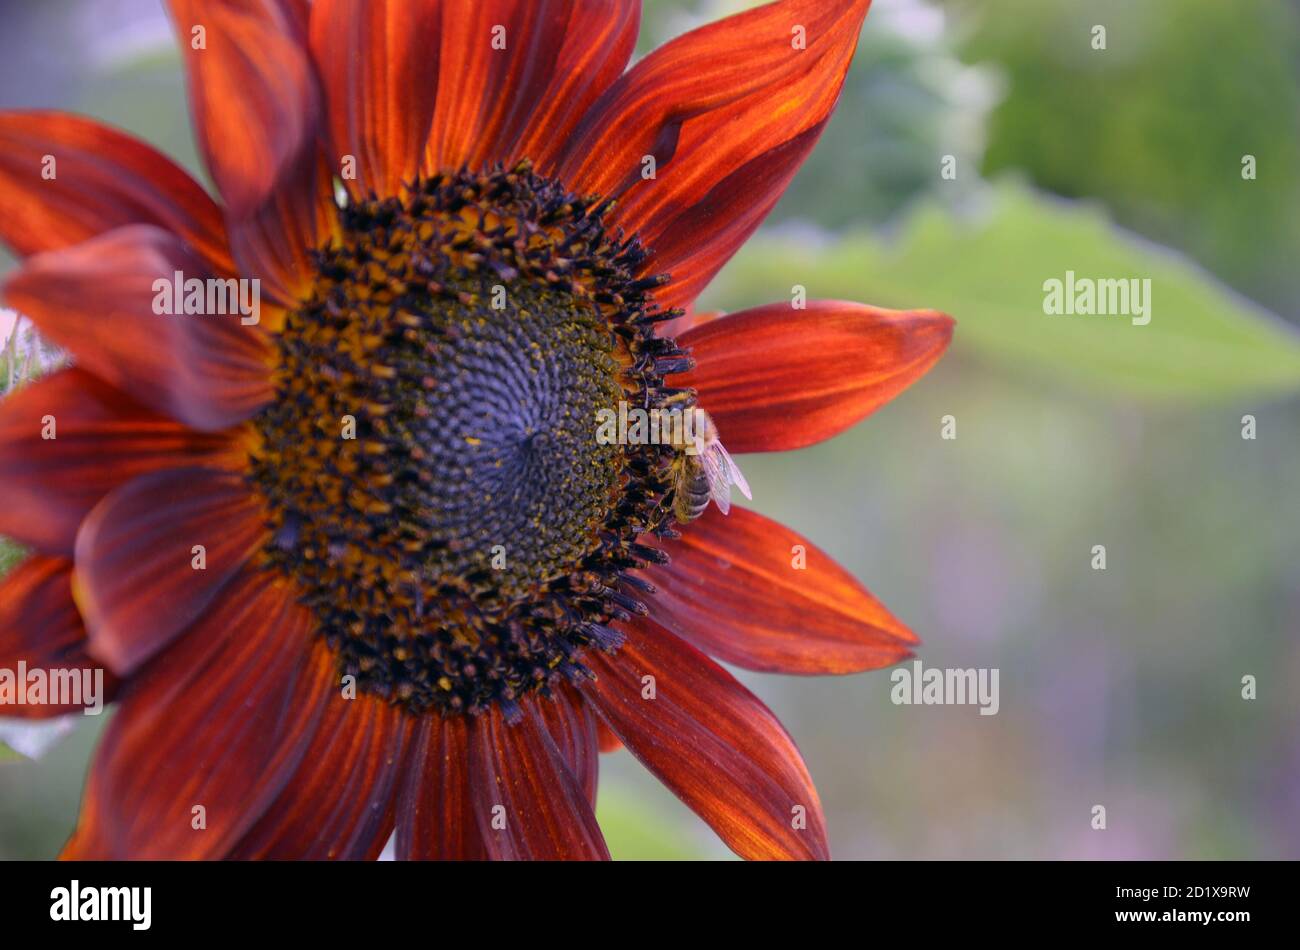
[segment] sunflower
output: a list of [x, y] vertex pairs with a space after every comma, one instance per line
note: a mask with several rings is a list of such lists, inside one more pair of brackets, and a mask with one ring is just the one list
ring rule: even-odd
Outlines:
[[[23, 258], [2, 293], [74, 362], [0, 404], [0, 530], [34, 552], [2, 583], [0, 664], [107, 669], [117, 709], [96, 751], [67, 858], [374, 858], [393, 832], [399, 858], [607, 858], [593, 810], [599, 753], [622, 744], [744, 858], [826, 858], [829, 847], [818, 797], [795, 744], [771, 712], [713, 659], [760, 671], [827, 675], [879, 668], [908, 656], [917, 638], [854, 579], [798, 534], [727, 501], [711, 483], [698, 506], [701, 463], [681, 440], [597, 440], [595, 420], [604, 409], [703, 410], [712, 427], [705, 455], [793, 450], [836, 435], [890, 399], [938, 360], [953, 331], [949, 317], [841, 302], [783, 303], [724, 316], [695, 312], [692, 301], [771, 209], [830, 118], [870, 0], [787, 0], [744, 12], [681, 36], [627, 69], [641, 18], [633, 0], [172, 0], [199, 145], [220, 201], [142, 141], [83, 118], [52, 112], [0, 113], [0, 236]], [[211, 289], [257, 289], [258, 309], [213, 307]]]

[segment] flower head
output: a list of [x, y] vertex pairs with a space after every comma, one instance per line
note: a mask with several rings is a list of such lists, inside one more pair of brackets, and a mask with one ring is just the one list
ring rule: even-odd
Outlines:
[[[794, 743], [769, 711], [709, 656], [758, 670], [844, 674], [905, 658], [916, 638], [860, 585], [797, 534], [727, 502], [730, 483], [745, 487], [730, 454], [795, 449], [842, 432], [932, 366], [952, 334], [948, 317], [835, 302], [770, 306], [722, 317], [693, 312], [695, 297], [769, 211], [830, 118], [869, 0], [786, 0], [704, 26], [627, 68], [641, 14], [636, 0], [170, 0], [185, 57], [199, 146], [222, 203], [136, 138], [60, 113], [0, 113], [0, 236], [25, 259], [2, 293], [75, 361], [0, 404], [0, 479], [8, 488], [0, 530], [36, 550], [2, 585], [0, 663], [109, 668], [119, 709], [99, 748], [68, 857], [373, 857], [394, 829], [401, 857], [606, 857], [593, 812], [599, 747], [619, 740], [744, 857], [824, 857], [828, 847], [818, 798]], [[597, 439], [596, 419], [614, 409], [702, 414], [693, 437]], [[799, 545], [809, 570], [790, 569]]]

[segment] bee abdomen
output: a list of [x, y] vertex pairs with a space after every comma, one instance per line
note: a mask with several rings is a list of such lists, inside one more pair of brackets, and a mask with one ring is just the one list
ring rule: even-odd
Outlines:
[[711, 498], [709, 484], [706, 475], [701, 471], [679, 483], [673, 505], [674, 515], [679, 522], [684, 523], [697, 519], [703, 514]]

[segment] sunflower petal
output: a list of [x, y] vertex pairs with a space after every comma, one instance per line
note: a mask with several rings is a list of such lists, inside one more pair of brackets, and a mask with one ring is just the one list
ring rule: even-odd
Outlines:
[[597, 719], [597, 727], [599, 751], [603, 754], [607, 754], [615, 752], [624, 747], [621, 741], [609, 728], [602, 720]]
[[[798, 534], [754, 512], [733, 506], [727, 517], [711, 507], [677, 540], [664, 543], [672, 562], [647, 568], [645, 574], [659, 590], [649, 602], [654, 620], [718, 659], [755, 671], [806, 674], [844, 674], [886, 666], [908, 657], [918, 639], [844, 569]], [[796, 558], [803, 558], [801, 569], [795, 569]]]
[[499, 12], [490, 22], [504, 24], [518, 23], [525, 8], [535, 8], [542, 19], [534, 24], [515, 50], [500, 51], [503, 55], [517, 57], [518, 65], [497, 71], [493, 88], [501, 89], [501, 107], [496, 110], [490, 132], [480, 138], [470, 161], [499, 161], [508, 165], [521, 158], [532, 158], [542, 174], [548, 173], [586, 111], [623, 73], [635, 47], [641, 21], [641, 0], [558, 0], [540, 5], [520, 0], [507, 4], [498, 2]]
[[330, 683], [305, 673], [314, 621], [307, 609], [294, 603], [292, 592], [269, 573], [242, 575], [224, 598], [175, 645], [129, 683], [95, 755], [77, 829], [63, 854], [65, 858], [108, 860], [139, 859], [208, 859], [224, 857], [281, 792], [301, 762], [324, 706], [322, 692]]
[[29, 385], [0, 402], [0, 477], [5, 489], [5, 503], [0, 506], [0, 533], [48, 553], [71, 556], [81, 521], [108, 492], [138, 476], [166, 468], [200, 464], [231, 465], [238, 459], [229, 434], [202, 434], [148, 411], [87, 372], [75, 367], [58, 371]]
[[[443, 3], [438, 0], [316, 0], [311, 9], [311, 48], [325, 88], [332, 161], [340, 164], [346, 155], [355, 159], [356, 176], [344, 175], [344, 183], [355, 197], [398, 195], [403, 183], [413, 180], [420, 165], [431, 124], [439, 85], [439, 34]], [[471, 18], [474, 12], [457, 8], [455, 17]]]
[[309, 57], [301, 42], [298, 4], [272, 0], [169, 0], [185, 62], [199, 150], [227, 206], [236, 219], [248, 216], [261, 206], [307, 143], [316, 135], [319, 95]]
[[934, 311], [889, 311], [849, 302], [819, 301], [802, 310], [792, 310], [788, 304], [776, 304], [735, 313], [689, 331], [677, 341], [692, 351], [697, 368], [673, 379], [675, 385], [695, 388], [728, 450], [734, 453], [792, 450], [820, 442], [842, 432], [899, 394], [937, 362], [952, 338], [954, 320]]
[[[68, 249], [35, 255], [0, 287], [8, 304], [29, 317], [50, 340], [68, 349], [81, 367], [153, 409], [201, 430], [221, 429], [250, 417], [273, 394], [268, 340], [253, 326], [244, 326], [240, 314], [158, 314], [154, 309], [175, 310], [171, 288], [177, 271], [187, 280], [207, 278], [209, 271], [176, 237], [152, 226], [138, 225], [122, 228]], [[161, 280], [167, 289], [154, 288]]]
[[588, 704], [569, 687], [565, 686], [557, 690], [553, 698], [539, 701], [537, 705], [539, 714], [555, 742], [568, 769], [586, 793], [588, 801], [595, 805], [599, 765], [599, 743], [596, 727], [596, 719]]
[[485, 860], [489, 854], [480, 833], [474, 809], [469, 774], [468, 724], [465, 716], [433, 716], [423, 718], [416, 735], [413, 759], [404, 776], [397, 809], [396, 855], [399, 860]]
[[474, 804], [479, 830], [491, 858], [508, 860], [543, 860], [608, 859], [609, 855], [585, 791], [570, 772], [541, 715], [530, 699], [520, 703], [523, 713], [518, 723], [508, 724], [498, 706], [470, 722], [469, 765]]
[[672, 282], [655, 295], [664, 308], [688, 304], [748, 237], [774, 205], [819, 136], [836, 103], [870, 0], [785, 0], [711, 23], [666, 44], [633, 67], [597, 102], [573, 134], [556, 168], [570, 187], [618, 199], [610, 220], [638, 237], [652, 253], [641, 268], [648, 273], [672, 273]]
[[209, 469], [170, 469], [141, 477], [113, 491], [86, 517], [76, 541], [76, 596], [91, 637], [91, 652], [121, 675], [131, 672], [201, 616], [264, 541], [266, 530], [258, 503], [241, 475]]
[[[72, 562], [61, 558], [31, 556], [0, 580], [0, 670], [7, 670], [17, 677], [19, 661], [25, 663], [28, 670], [103, 670], [86, 652], [86, 634], [71, 594]], [[48, 703], [40, 705], [0, 705], [0, 715], [27, 718], [44, 718], [81, 710], [86, 706]], [[118, 680], [110, 673], [104, 673], [102, 702], [110, 701], [118, 686]]]
[[235, 849], [231, 858], [254, 860], [374, 860], [380, 855], [393, 826], [397, 779], [411, 742], [415, 721], [400, 708], [368, 695], [346, 700], [340, 694], [340, 677], [335, 658], [322, 639], [315, 641], [305, 674], [322, 684], [319, 701], [324, 708], [298, 769], [279, 795]]
[[715, 830], [731, 849], [746, 859], [827, 858], [828, 850], [820, 801], [796, 746], [774, 715], [732, 676], [698, 650], [650, 622], [638, 619], [624, 626], [628, 638], [615, 656], [590, 651], [583, 659], [597, 677], [582, 688], [598, 714], [636, 757]]
[[55, 112], [4, 112], [0, 114], [0, 205], [6, 210], [0, 218], [0, 239], [22, 256], [66, 248], [129, 224], [152, 224], [178, 235], [218, 273], [234, 271], [221, 210], [198, 183], [169, 159], [141, 140], [86, 118]]
[[444, 4], [441, 31], [441, 63], [437, 104], [424, 165], [426, 172], [496, 161], [508, 163], [527, 155], [546, 167], [590, 105], [622, 72], [635, 44], [640, 16], [640, 3], [629, 0], [482, 0], [472, 5]]
[[317, 272], [312, 255], [338, 228], [339, 222], [330, 172], [313, 146], [307, 149], [293, 164], [281, 184], [262, 206], [246, 217], [231, 223], [231, 243], [241, 274], [261, 281], [263, 316], [260, 326], [265, 330], [278, 330], [283, 313], [267, 313], [266, 301], [286, 311], [309, 297]]

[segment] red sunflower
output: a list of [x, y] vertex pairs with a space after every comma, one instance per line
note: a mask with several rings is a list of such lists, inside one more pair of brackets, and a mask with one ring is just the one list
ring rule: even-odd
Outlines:
[[[3, 285], [4, 299], [71, 354], [75, 365], [26, 387], [0, 405], [0, 531], [35, 550], [1, 586], [0, 665], [109, 667], [117, 709], [98, 750], [66, 856], [106, 858], [374, 858], [394, 829], [400, 858], [606, 858], [594, 811], [599, 749], [621, 742], [744, 858], [827, 857], [819, 799], [794, 743], [770, 711], [710, 657], [751, 669], [806, 674], [864, 671], [906, 658], [916, 638], [855, 580], [794, 532], [726, 502], [703, 474], [717, 438], [733, 453], [791, 450], [834, 436], [890, 399], [936, 362], [953, 332], [947, 316], [835, 302], [770, 306], [713, 319], [690, 313], [694, 298], [768, 213], [826, 126], [870, 0], [784, 0], [699, 28], [626, 69], [641, 19], [638, 0], [170, 0], [184, 55], [199, 146], [222, 203], [145, 143], [91, 121], [60, 113], [0, 113], [0, 235], [24, 260]], [[610, 408], [705, 410], [713, 423], [693, 454], [682, 440], [597, 440], [594, 420]], [[233, 294], [260, 287], [260, 310], [214, 308], [212, 290]], [[790, 570], [793, 546], [806, 546], [807, 570]]]

